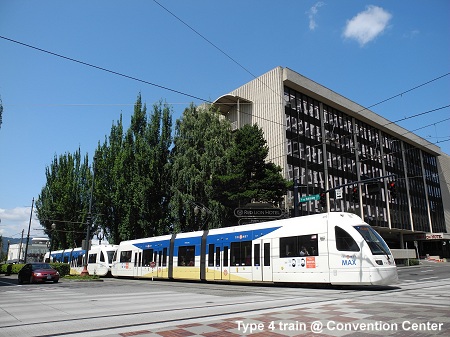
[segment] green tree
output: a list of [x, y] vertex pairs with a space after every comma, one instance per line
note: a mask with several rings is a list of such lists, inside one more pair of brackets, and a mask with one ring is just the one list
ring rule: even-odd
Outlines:
[[109, 137], [104, 142], [102, 145], [98, 145], [95, 155], [95, 186], [94, 190], [95, 200], [95, 208], [98, 213], [97, 219], [100, 227], [106, 235], [110, 243], [120, 243], [119, 229], [124, 213], [121, 203], [121, 197], [119, 189], [120, 184], [121, 172], [119, 165], [119, 160], [122, 149], [123, 137], [123, 131], [122, 114], [118, 121], [112, 125]]
[[[195, 107], [192, 103], [184, 112], [181, 119], [177, 120], [175, 129], [174, 144], [171, 155], [171, 192], [170, 209], [174, 232], [198, 230], [206, 226], [210, 228], [221, 227], [225, 207], [213, 198], [213, 190], [211, 183], [211, 176], [224, 174], [228, 168], [226, 151], [231, 145], [231, 130], [229, 121], [223, 119], [218, 111], [212, 106]], [[195, 214], [195, 204], [204, 207], [206, 213]]]
[[283, 178], [281, 174], [281, 168], [270, 162], [266, 162], [266, 158], [269, 150], [262, 129], [256, 125], [246, 125], [236, 131], [233, 138], [233, 144], [228, 153], [228, 169], [226, 174], [213, 176], [212, 183], [213, 190], [215, 191], [214, 198], [229, 208], [228, 217], [229, 225], [236, 221], [231, 211], [238, 207], [241, 207], [253, 201], [276, 204], [282, 201], [283, 197], [291, 186], [291, 182]]
[[134, 107], [130, 128], [124, 134], [121, 120], [112, 128], [109, 140], [98, 146], [96, 153], [96, 161], [102, 168], [99, 173], [101, 176], [96, 184], [96, 193], [101, 222], [105, 225], [105, 230], [110, 236], [112, 242], [167, 233], [168, 229], [167, 217], [169, 196], [168, 191], [169, 171], [167, 166], [171, 143], [171, 110], [168, 105], [161, 102], [154, 104], [152, 112], [149, 116], [140, 94]]
[[[53, 245], [52, 249], [74, 247], [81, 246], [82, 242], [85, 238], [88, 210], [90, 198], [90, 191], [92, 178], [92, 174], [88, 162], [87, 155], [82, 158], [79, 148], [74, 154], [68, 153], [54, 158], [53, 162], [46, 169], [46, 184], [42, 189], [40, 194], [36, 202], [37, 216], [47, 235], [52, 235], [52, 241]], [[56, 229], [52, 232], [51, 224], [56, 223]]]

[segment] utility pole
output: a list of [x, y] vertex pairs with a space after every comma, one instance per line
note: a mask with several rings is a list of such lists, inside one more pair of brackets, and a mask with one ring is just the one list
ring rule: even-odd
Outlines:
[[91, 219], [93, 193], [95, 174], [95, 158], [94, 156], [93, 163], [93, 172], [91, 186], [90, 197], [89, 208], [87, 218], [87, 229], [86, 233], [85, 250], [85, 258], [83, 271], [81, 272], [81, 276], [89, 276], [89, 273], [87, 268], [88, 264], [89, 252], [90, 244], [90, 229], [92, 222], [92, 217]]
[[20, 243], [19, 247], [18, 256], [18, 263], [20, 263], [20, 260], [22, 252], [23, 238], [24, 232], [24, 228], [22, 231]]
[[32, 204], [31, 209], [29, 223], [28, 232], [26, 242], [25, 254], [24, 258], [24, 262], [25, 264], [27, 263], [27, 259], [28, 247], [30, 236], [30, 232], [32, 217], [33, 210], [34, 204], [34, 197], [32, 200]]

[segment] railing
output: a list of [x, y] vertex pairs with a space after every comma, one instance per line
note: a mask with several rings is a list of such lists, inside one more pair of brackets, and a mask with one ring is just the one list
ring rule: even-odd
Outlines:
[[417, 252], [413, 249], [391, 249], [391, 251], [394, 257], [394, 259], [415, 259], [417, 258], [416, 253]]

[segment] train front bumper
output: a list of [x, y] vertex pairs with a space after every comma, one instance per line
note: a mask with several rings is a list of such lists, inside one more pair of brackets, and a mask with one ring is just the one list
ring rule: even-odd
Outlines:
[[395, 266], [391, 266], [387, 267], [376, 267], [370, 268], [370, 276], [371, 284], [374, 285], [390, 285], [395, 284], [399, 282], [398, 278], [397, 267]]

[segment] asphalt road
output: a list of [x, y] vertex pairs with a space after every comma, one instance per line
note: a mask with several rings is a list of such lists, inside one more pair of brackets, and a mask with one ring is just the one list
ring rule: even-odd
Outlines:
[[[0, 336], [111, 336], [176, 336], [175, 330], [191, 329], [187, 335], [198, 336], [209, 336], [206, 332], [212, 329], [223, 329], [212, 332], [211, 337], [227, 330], [233, 336], [275, 332], [279, 335], [299, 336], [301, 330], [310, 329], [311, 320], [330, 321], [330, 317], [337, 317], [335, 321], [364, 323], [365, 321], [383, 322], [400, 335], [405, 330], [426, 336], [431, 335], [450, 335], [450, 263], [425, 263], [419, 266], [398, 268], [400, 283], [391, 287], [335, 287], [271, 286], [159, 281], [108, 278], [98, 282], [61, 281], [57, 283], [17, 285], [17, 276], [0, 276]], [[320, 336], [345, 336], [347, 331], [337, 331], [336, 326], [329, 326]], [[411, 322], [430, 324], [422, 326], [425, 330], [417, 332], [410, 326], [402, 326], [401, 318]], [[283, 330], [296, 314], [298, 326], [292, 325], [290, 331]], [[378, 335], [394, 335], [385, 331], [376, 331]], [[265, 321], [260, 317], [278, 317]], [[347, 308], [345, 312], [340, 312], [335, 308]], [[423, 312], [428, 313], [425, 320]]]

